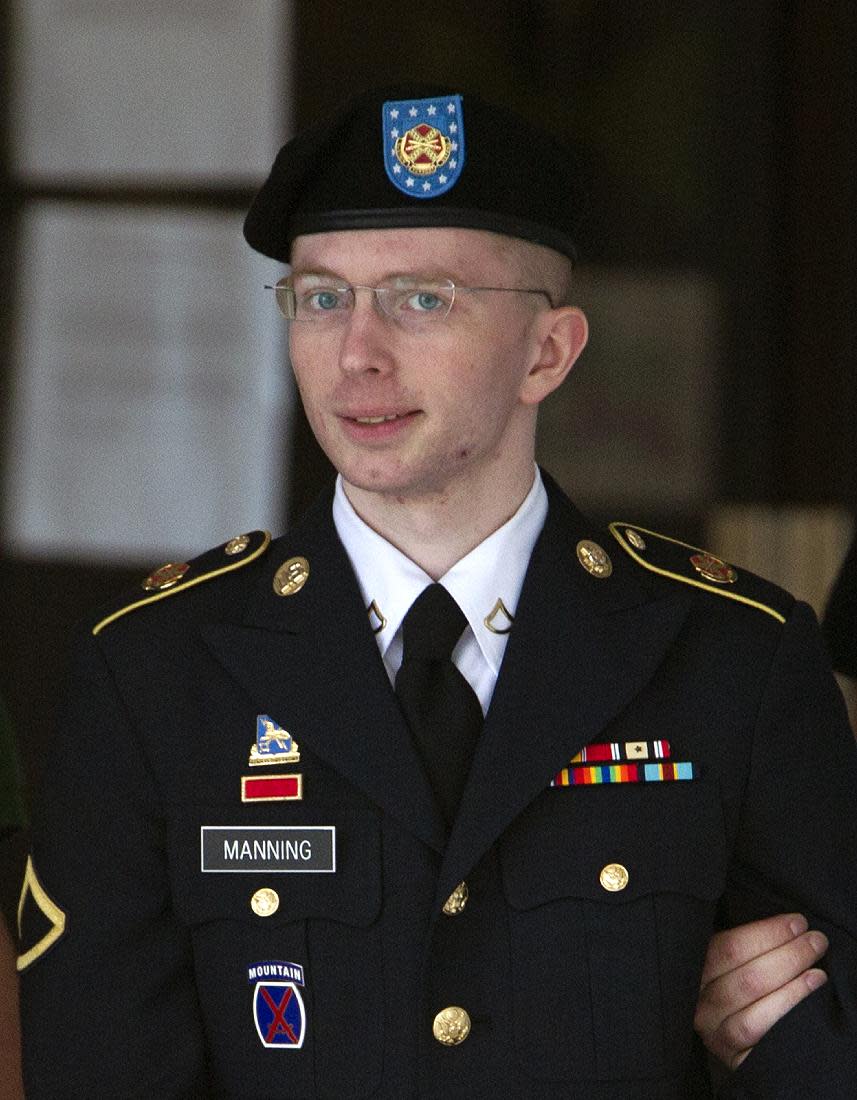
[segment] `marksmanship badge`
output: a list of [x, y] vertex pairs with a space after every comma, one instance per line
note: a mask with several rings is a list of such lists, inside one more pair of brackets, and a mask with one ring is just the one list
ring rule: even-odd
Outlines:
[[447, 192], [458, 180], [464, 164], [465, 147], [461, 95], [448, 95], [431, 99], [388, 101], [382, 106], [382, 135], [385, 168], [390, 181], [402, 192], [415, 198], [432, 198]]
[[262, 962], [248, 968], [248, 978], [251, 983], [255, 982], [253, 997], [253, 1010], [256, 1029], [263, 1046], [267, 1048], [298, 1049], [303, 1045], [306, 1027], [306, 1014], [299, 987], [305, 986], [303, 968], [298, 964], [287, 962]]

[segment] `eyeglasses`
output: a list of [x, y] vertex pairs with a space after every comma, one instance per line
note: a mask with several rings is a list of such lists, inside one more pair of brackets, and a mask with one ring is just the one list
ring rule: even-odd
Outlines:
[[280, 279], [275, 286], [265, 286], [266, 290], [273, 290], [278, 308], [283, 316], [289, 321], [331, 324], [341, 323], [347, 320], [354, 308], [357, 289], [372, 291], [379, 310], [403, 327], [412, 329], [426, 327], [442, 321], [449, 315], [457, 295], [462, 293], [491, 292], [535, 294], [544, 296], [552, 309], [554, 304], [545, 289], [505, 287], [459, 287], [450, 279], [426, 279], [395, 275], [376, 287], [340, 283], [327, 276], [311, 274], [296, 274]]

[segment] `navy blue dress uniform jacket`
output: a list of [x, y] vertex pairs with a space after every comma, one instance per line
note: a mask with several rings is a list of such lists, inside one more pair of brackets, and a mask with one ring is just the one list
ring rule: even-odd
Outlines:
[[[27, 1097], [490, 1098], [494, 1097], [677, 1100], [713, 1095], [692, 1020], [706, 946], [715, 928], [786, 910], [801, 911], [830, 937], [829, 982], [777, 1025], [721, 1089], [729, 1099], [857, 1096], [857, 774], [854, 745], [811, 611], [756, 577], [717, 587], [686, 566], [690, 549], [654, 538], [633, 556], [608, 532], [597, 532], [551, 484], [549, 516], [530, 563], [502, 668], [457, 819], [447, 834], [385, 672], [351, 568], [334, 530], [327, 496], [302, 524], [242, 568], [191, 584], [226, 561], [223, 546], [190, 567], [182, 589], [123, 615], [81, 643], [73, 687], [41, 795], [23, 910], [23, 1001]], [[202, 872], [201, 828], [241, 825], [252, 839], [272, 825], [335, 827], [336, 867], [333, 873]], [[558, 787], [550, 782], [587, 743], [670, 741], [672, 760], [693, 764], [693, 780]], [[240, 787], [261, 713], [289, 732], [300, 750], [301, 800], [242, 803]], [[264, 1046], [247, 969], [270, 960], [302, 968], [302, 1021], [288, 1025], [303, 1045]], [[458, 1046], [443, 1046], [433, 1037], [432, 1018], [447, 1005], [467, 1009], [472, 1031]], [[276, 568], [295, 555], [307, 559], [310, 575], [300, 590], [282, 598], [271, 587]], [[581, 539], [596, 539], [612, 557], [612, 576], [596, 577], [581, 566], [574, 550]], [[277, 891], [278, 909], [260, 917], [249, 902], [258, 889]], [[470, 890], [464, 911], [446, 916], [443, 903], [462, 880]], [[604, 889], [601, 870], [614, 863], [627, 871], [624, 889]]]

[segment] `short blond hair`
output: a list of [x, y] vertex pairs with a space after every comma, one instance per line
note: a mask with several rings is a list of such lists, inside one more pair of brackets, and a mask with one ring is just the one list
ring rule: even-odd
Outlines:
[[549, 247], [521, 239], [503, 236], [499, 238], [501, 252], [505, 261], [515, 272], [514, 278], [521, 281], [519, 285], [535, 288], [543, 288], [548, 292], [553, 306], [571, 305], [572, 279], [572, 263], [569, 258]]

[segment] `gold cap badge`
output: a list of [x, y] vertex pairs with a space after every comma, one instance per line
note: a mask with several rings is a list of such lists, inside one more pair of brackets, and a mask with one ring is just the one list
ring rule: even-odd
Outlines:
[[394, 152], [399, 163], [411, 172], [421, 176], [434, 173], [448, 161], [453, 148], [451, 140], [436, 127], [423, 123], [406, 131], [395, 143]]

